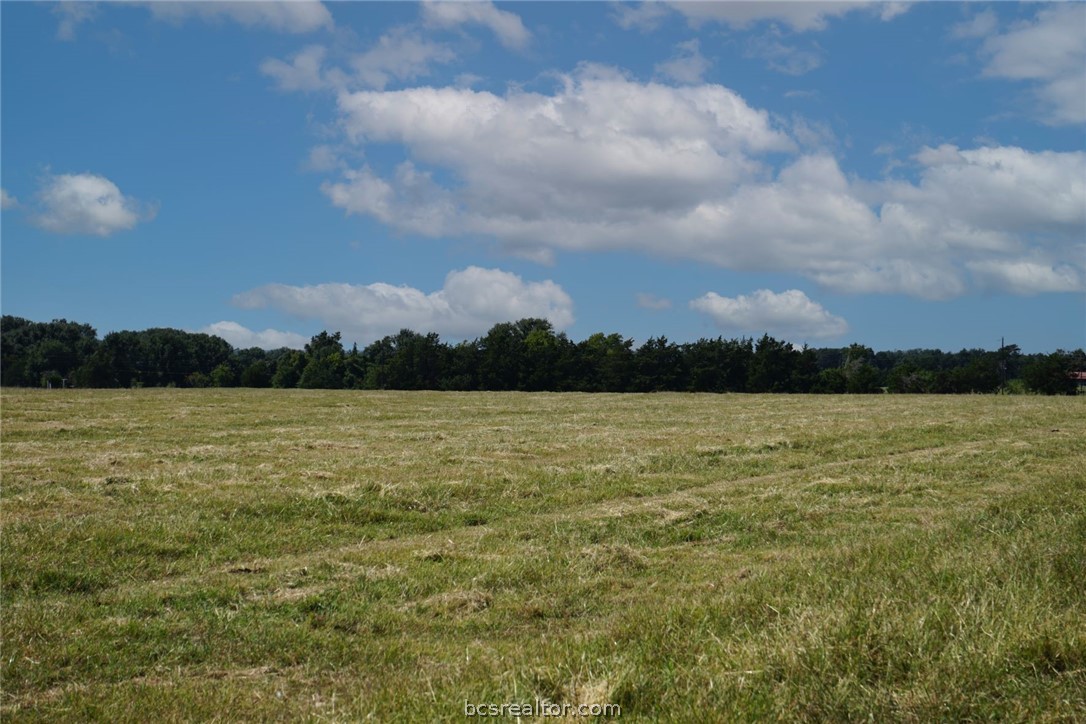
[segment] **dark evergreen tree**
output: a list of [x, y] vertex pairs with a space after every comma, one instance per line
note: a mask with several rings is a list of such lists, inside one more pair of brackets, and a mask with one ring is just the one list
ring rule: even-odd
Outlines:
[[634, 355], [632, 349], [633, 340], [625, 338], [616, 333], [609, 334], [595, 333], [578, 345], [582, 390], [594, 392], [624, 392], [629, 390], [634, 371]]
[[682, 349], [662, 336], [649, 339], [636, 350], [634, 357], [635, 374], [632, 386], [633, 391], [646, 392], [677, 391], [686, 390], [688, 377], [687, 356]]
[[794, 392], [795, 373], [800, 354], [790, 343], [775, 339], [766, 334], [756, 343], [748, 372], [748, 390], [752, 392]]

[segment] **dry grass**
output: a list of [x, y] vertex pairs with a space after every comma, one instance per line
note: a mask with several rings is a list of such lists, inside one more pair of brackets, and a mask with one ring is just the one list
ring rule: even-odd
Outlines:
[[4, 719], [188, 720], [193, 719], [456, 720], [465, 702], [619, 703], [625, 719], [1073, 720], [1086, 717], [1086, 471], [1086, 407], [1076, 398], [625, 395], [154, 390], [37, 392], [2, 392], [2, 709]]

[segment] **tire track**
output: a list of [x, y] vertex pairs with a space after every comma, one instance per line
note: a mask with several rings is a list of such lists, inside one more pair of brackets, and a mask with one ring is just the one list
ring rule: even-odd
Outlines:
[[168, 592], [201, 581], [211, 585], [236, 577], [238, 570], [255, 570], [264, 575], [280, 576], [290, 571], [333, 562], [356, 554], [401, 553], [408, 551], [470, 547], [486, 536], [499, 531], [511, 521], [545, 524], [600, 520], [683, 506], [691, 508], [705, 503], [704, 498], [736, 487], [779, 482], [795, 477], [828, 472], [868, 463], [908, 462], [927, 457], [934, 459], [965, 451], [979, 451], [1006, 444], [1007, 440], [970, 440], [960, 442], [901, 451], [829, 461], [815, 465], [738, 478], [717, 480], [708, 483], [643, 497], [623, 496], [586, 505], [574, 511], [551, 511], [540, 513], [514, 513], [481, 525], [463, 525], [437, 531], [405, 535], [393, 538], [362, 541], [283, 556], [241, 559], [225, 563], [212, 569], [169, 578], [123, 584], [103, 593], [121, 596], [149, 590]]

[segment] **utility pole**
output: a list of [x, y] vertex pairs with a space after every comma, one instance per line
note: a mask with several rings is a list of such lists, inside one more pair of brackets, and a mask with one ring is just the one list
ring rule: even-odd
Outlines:
[[1005, 347], [1005, 338], [1001, 336], [1000, 353], [1000, 360], [999, 362], [1001, 378], [1001, 384], [1000, 389], [1001, 393], [1006, 393], [1006, 382], [1007, 364], [1006, 355], [1004, 351]]

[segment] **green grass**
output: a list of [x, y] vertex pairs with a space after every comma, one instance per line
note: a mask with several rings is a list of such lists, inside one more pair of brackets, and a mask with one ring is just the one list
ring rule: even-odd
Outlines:
[[0, 716], [14, 720], [461, 720], [465, 702], [618, 703], [624, 720], [963, 720], [1070, 721], [1086, 719], [1086, 408], [1081, 399], [1024, 397], [605, 395], [260, 391], [252, 390], [2, 391]]

